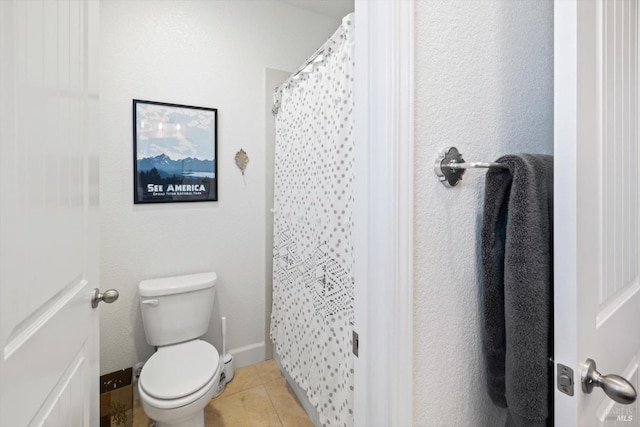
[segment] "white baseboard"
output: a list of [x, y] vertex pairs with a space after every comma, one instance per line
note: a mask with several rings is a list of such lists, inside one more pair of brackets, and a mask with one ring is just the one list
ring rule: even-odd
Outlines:
[[261, 342], [229, 350], [227, 351], [233, 355], [234, 368], [237, 369], [259, 363], [265, 360], [265, 342]]

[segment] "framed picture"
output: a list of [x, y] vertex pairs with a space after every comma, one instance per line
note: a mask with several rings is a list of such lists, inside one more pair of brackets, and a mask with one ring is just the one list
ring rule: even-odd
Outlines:
[[134, 99], [133, 104], [134, 176], [134, 203], [190, 202], [207, 201], [217, 201], [217, 109], [172, 104]]

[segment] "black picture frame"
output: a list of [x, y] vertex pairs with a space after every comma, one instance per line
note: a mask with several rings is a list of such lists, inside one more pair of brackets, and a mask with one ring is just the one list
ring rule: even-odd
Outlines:
[[133, 140], [134, 204], [151, 203], [218, 201], [217, 158], [217, 109], [159, 102], [133, 99]]

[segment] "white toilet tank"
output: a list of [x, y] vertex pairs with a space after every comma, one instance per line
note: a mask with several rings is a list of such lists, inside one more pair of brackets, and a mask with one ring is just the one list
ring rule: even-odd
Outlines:
[[153, 346], [163, 346], [188, 341], [199, 337], [205, 334], [209, 326], [215, 295], [216, 272], [203, 273], [140, 281], [138, 288], [143, 322], [147, 342]]

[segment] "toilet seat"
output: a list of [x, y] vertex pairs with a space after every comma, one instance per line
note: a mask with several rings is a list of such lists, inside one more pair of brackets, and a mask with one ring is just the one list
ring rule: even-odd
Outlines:
[[[207, 384], [195, 393], [178, 399], [158, 399], [146, 393], [139, 383], [138, 390], [143, 407], [149, 406], [161, 411], [168, 410], [172, 410], [192, 404], [205, 396], [207, 402], [214, 394], [219, 381], [218, 375], [213, 377]], [[222, 366], [219, 367], [218, 373], [222, 371]], [[145, 411], [149, 414], [146, 408]]]
[[[157, 352], [150, 357], [143, 367], [139, 380], [139, 388], [151, 400], [162, 402], [160, 407], [173, 407], [182, 406], [198, 398], [200, 394], [206, 393], [208, 387], [212, 382], [216, 382], [215, 373], [219, 372], [220, 358], [216, 348], [201, 339], [159, 348]], [[185, 402], [181, 404], [176, 401]]]

